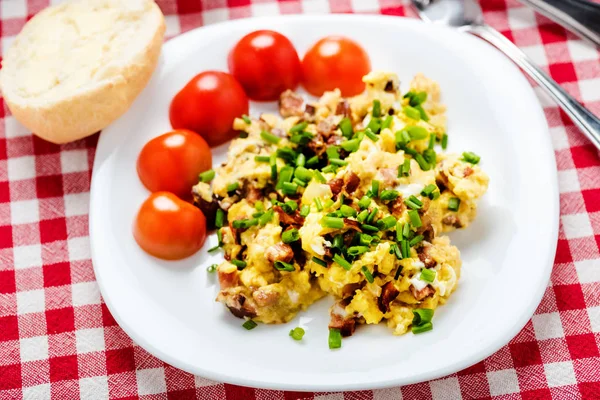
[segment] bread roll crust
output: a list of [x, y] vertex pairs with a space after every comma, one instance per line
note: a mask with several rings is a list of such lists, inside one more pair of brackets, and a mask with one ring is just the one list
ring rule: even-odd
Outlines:
[[[151, 13], [147, 16], [154, 26], [143, 29], [153, 29], [153, 32], [144, 32], [144, 41], [135, 53], [115, 63], [110, 59], [103, 61], [112, 65], [98, 65], [91, 73], [90, 81], [84, 82], [78, 87], [53, 93], [52, 88], [39, 95], [23, 96], [22, 93], [28, 82], [18, 82], [24, 78], [18, 74], [19, 62], [23, 63], [23, 46], [27, 46], [31, 29], [35, 29], [35, 25], [43, 26], [49, 18], [55, 18], [50, 7], [39, 14], [29, 22], [33, 27], [25, 27], [7, 53], [0, 71], [0, 82], [4, 98], [11, 112], [16, 119], [38, 136], [53, 143], [60, 144], [80, 139], [101, 130], [123, 114], [130, 106], [149, 81], [158, 61], [165, 30], [164, 18], [158, 6], [151, 0], [138, 0], [138, 4], [144, 7], [144, 13]], [[60, 12], [70, 13], [69, 7], [75, 5], [79, 12], [86, 12], [86, 7], [99, 4], [104, 7], [120, 7], [119, 0], [81, 0], [67, 2], [54, 7], [67, 7]], [[109, 72], [103, 71], [102, 76], [96, 79], [94, 75], [102, 68], [108, 68]], [[110, 32], [114, 37], [120, 33]], [[44, 68], [43, 64], [35, 67]]]

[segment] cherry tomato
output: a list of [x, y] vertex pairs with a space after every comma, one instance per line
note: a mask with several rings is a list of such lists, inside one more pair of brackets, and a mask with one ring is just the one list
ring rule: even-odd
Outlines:
[[171, 102], [169, 113], [171, 125], [175, 129], [189, 129], [201, 135], [211, 147], [224, 143], [237, 135], [232, 126], [234, 119], [248, 113], [249, 106], [248, 99], [242, 87], [233, 76], [227, 73], [216, 71], [206, 71], [197, 75], [178, 92]]
[[339, 36], [328, 36], [321, 39], [312, 46], [305, 55], [302, 61], [303, 79], [303, 84], [307, 91], [313, 95], [320, 96], [326, 91], [339, 88], [344, 97], [357, 95], [364, 91], [365, 85], [362, 81], [362, 77], [371, 71], [370, 59], [364, 49], [357, 43], [347, 38]]
[[206, 222], [203, 213], [196, 207], [180, 199], [172, 193], [166, 192], [157, 192], [150, 195], [148, 199], [144, 201], [136, 217], [133, 230], [134, 237], [139, 246], [148, 253], [161, 259], [174, 260], [185, 258], [197, 252], [202, 246], [206, 238]]
[[288, 38], [277, 32], [269, 30], [258, 30], [243, 37], [230, 52], [228, 60], [229, 70], [241, 84], [250, 98], [254, 100], [265, 101], [277, 100], [280, 94], [287, 89], [295, 89], [300, 82], [302, 73], [300, 60], [294, 46]]
[[141, 181], [151, 192], [164, 191], [171, 192], [182, 198], [190, 198], [192, 186], [197, 183], [199, 174], [210, 169], [212, 165], [212, 158], [209, 146], [201, 136], [191, 131], [182, 129], [168, 132], [149, 141], [143, 148], [138, 157], [137, 164], [137, 171]]

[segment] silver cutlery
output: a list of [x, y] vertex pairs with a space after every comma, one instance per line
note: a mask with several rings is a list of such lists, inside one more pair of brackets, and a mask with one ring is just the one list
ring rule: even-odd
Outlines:
[[421, 18], [426, 21], [450, 26], [477, 36], [487, 41], [496, 47], [506, 55], [544, 89], [553, 100], [558, 104], [580, 129], [589, 140], [600, 150], [600, 119], [593, 114], [569, 94], [540, 68], [533, 63], [530, 59], [509, 40], [493, 28], [484, 22], [482, 10], [476, 0], [412, 0]]

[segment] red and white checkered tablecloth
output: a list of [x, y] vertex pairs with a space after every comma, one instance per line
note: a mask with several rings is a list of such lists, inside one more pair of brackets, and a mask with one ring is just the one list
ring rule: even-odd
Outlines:
[[[153, 357], [136, 344], [119, 328], [104, 304], [95, 281], [90, 256], [88, 232], [89, 188], [97, 136], [63, 146], [52, 145], [31, 135], [10, 114], [3, 102], [0, 109], [0, 399], [121, 399], [304, 399], [472, 399], [477, 398], [524, 399], [600, 399], [600, 155], [556, 105], [536, 88], [547, 118], [558, 166], [561, 212], [558, 248], [550, 284], [531, 322], [506, 346], [487, 359], [463, 371], [435, 381], [382, 390], [340, 393], [300, 393], [250, 389], [211, 381], [181, 371]], [[486, 21], [503, 33], [552, 75], [563, 87], [600, 116], [600, 52], [562, 28], [512, 0], [482, 0]], [[415, 16], [404, 0], [158, 0], [166, 17], [168, 37], [203, 25], [234, 18], [293, 13], [363, 12]], [[29, 18], [55, 0], [0, 0], [0, 53], [5, 50]]]

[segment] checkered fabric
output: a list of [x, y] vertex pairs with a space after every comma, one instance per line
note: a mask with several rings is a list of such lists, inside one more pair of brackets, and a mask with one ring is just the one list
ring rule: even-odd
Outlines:
[[[595, 148], [580, 134], [575, 126], [540, 90], [536, 89], [547, 118], [558, 166], [561, 212], [558, 248], [550, 284], [531, 322], [507, 345], [487, 359], [463, 371], [438, 380], [383, 390], [340, 393], [300, 393], [249, 389], [196, 377], [163, 363], [139, 347], [120, 329], [102, 301], [93, 273], [88, 240], [88, 210], [91, 170], [98, 136], [62, 146], [53, 145], [31, 135], [10, 114], [3, 102], [0, 109], [0, 399], [115, 399], [126, 398], [161, 399], [345, 399], [463, 399], [486, 398], [511, 399], [600, 399], [600, 158]], [[504, 34], [556, 79], [563, 87], [600, 116], [600, 56], [597, 50], [514, 0], [482, 0], [486, 21]], [[254, 16], [296, 13], [362, 12], [415, 17], [406, 0], [158, 0], [167, 20], [167, 35], [171, 37], [194, 28], [224, 20]], [[27, 20], [49, 4], [49, 0], [0, 0], [0, 52], [6, 49]]]

